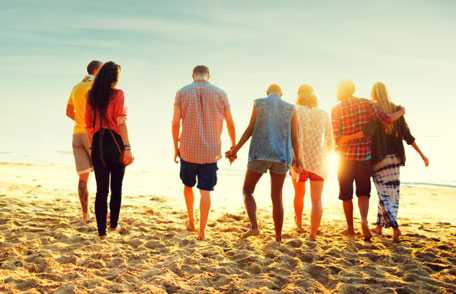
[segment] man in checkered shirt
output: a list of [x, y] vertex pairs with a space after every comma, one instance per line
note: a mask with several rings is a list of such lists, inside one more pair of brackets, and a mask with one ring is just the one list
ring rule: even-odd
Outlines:
[[342, 81], [339, 86], [337, 92], [339, 103], [332, 110], [332, 121], [334, 136], [340, 157], [338, 175], [338, 179], [340, 188], [339, 199], [343, 201], [343, 207], [347, 223], [347, 229], [344, 234], [352, 236], [355, 234], [353, 223], [353, 181], [356, 185], [356, 193], [358, 197], [358, 204], [361, 216], [361, 226], [364, 238], [368, 242], [371, 238], [371, 234], [369, 230], [367, 219], [371, 186], [370, 180], [372, 173], [370, 160], [371, 158], [371, 137], [355, 137], [369, 121], [373, 119], [377, 119], [385, 124], [389, 124], [398, 119], [405, 113], [404, 109], [388, 115], [383, 112], [372, 102], [366, 99], [353, 97], [355, 90], [355, 86], [352, 81]]
[[210, 193], [214, 188], [217, 182], [217, 162], [221, 157], [221, 134], [225, 120], [232, 147], [236, 144], [235, 128], [226, 93], [221, 89], [208, 82], [210, 77], [209, 70], [206, 66], [201, 65], [195, 67], [192, 76], [194, 82], [178, 90], [175, 99], [172, 129], [175, 151], [175, 162], [180, 157], [180, 177], [184, 185], [184, 193], [188, 215], [187, 230], [195, 231], [193, 211], [194, 196], [193, 187], [196, 183], [201, 195], [200, 204], [200, 223], [198, 239], [202, 241], [205, 237], [205, 232], [210, 206]]

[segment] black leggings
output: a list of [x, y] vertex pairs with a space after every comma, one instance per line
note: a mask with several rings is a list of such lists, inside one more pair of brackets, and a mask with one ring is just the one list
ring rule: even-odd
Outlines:
[[[107, 212], [107, 200], [110, 186], [111, 189], [110, 208], [110, 228], [117, 228], [120, 211], [122, 191], [122, 185], [125, 169], [124, 165], [120, 163], [119, 158], [120, 155], [111, 135], [108, 130], [103, 129], [94, 134], [92, 145], [92, 159], [96, 180], [97, 190], [95, 204], [95, 211], [98, 229], [98, 234], [102, 236], [106, 234]], [[123, 146], [121, 137], [117, 134], [113, 132], [119, 146]]]

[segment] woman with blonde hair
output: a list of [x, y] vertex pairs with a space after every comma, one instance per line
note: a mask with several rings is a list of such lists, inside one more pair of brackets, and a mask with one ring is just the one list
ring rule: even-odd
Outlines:
[[318, 107], [318, 100], [311, 85], [304, 84], [299, 87], [296, 103], [296, 112], [298, 120], [299, 130], [298, 142], [300, 150], [300, 160], [303, 166], [303, 171], [298, 173], [291, 171], [292, 180], [295, 191], [294, 205], [295, 211], [295, 219], [298, 230], [302, 231], [302, 221], [303, 203], [305, 191], [305, 181], [310, 180], [310, 190], [312, 206], [311, 215], [310, 239], [315, 241], [320, 224], [323, 210], [321, 200], [324, 183], [327, 173], [327, 160], [328, 154], [334, 149], [334, 142], [330, 119], [327, 113]]
[[[420, 149], [411, 133], [407, 123], [403, 116], [400, 119], [390, 125], [385, 125], [372, 121], [363, 129], [363, 131], [351, 136], [350, 140], [355, 139], [364, 135], [372, 137], [372, 147], [373, 179], [377, 189], [379, 202], [376, 227], [373, 231], [378, 234], [382, 234], [382, 229], [392, 227], [393, 229], [393, 240], [398, 243], [401, 233], [397, 219], [399, 205], [400, 187], [400, 167], [405, 165], [406, 158], [403, 141], [412, 146], [421, 157], [426, 167], [429, 165], [429, 160]], [[371, 94], [372, 99], [383, 112], [391, 114], [401, 108], [391, 101], [386, 87], [382, 82], [378, 82], [373, 85]]]

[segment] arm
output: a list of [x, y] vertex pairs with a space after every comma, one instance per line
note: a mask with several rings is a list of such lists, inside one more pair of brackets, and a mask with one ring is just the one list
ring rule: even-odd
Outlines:
[[89, 146], [93, 145], [92, 144], [93, 125], [93, 112], [89, 103], [86, 103], [85, 122], [87, 132], [89, 141]]
[[339, 143], [341, 136], [342, 138], [341, 129], [341, 122], [339, 116], [335, 110], [333, 109], [332, 113], [331, 114], [331, 118], [333, 134], [333, 137], [337, 146], [340, 145]]
[[429, 163], [429, 160], [428, 159], [421, 150], [417, 144], [415, 140], [411, 145], [416, 151], [419, 154], [423, 161], [426, 167], [428, 167]]
[[357, 131], [359, 132], [348, 135], [341, 136], [338, 141], [338, 145], [345, 145], [354, 140], [363, 138], [364, 137], [364, 133], [361, 131]]
[[117, 124], [119, 128], [119, 134], [121, 137], [125, 148], [124, 155], [124, 160], [131, 163], [134, 159], [131, 151], [127, 125], [126, 123], [127, 115], [126, 109], [124, 103], [124, 95], [122, 90], [118, 90], [118, 99], [115, 103], [115, 115]]
[[389, 114], [390, 119], [392, 122], [396, 121], [402, 117], [405, 113], [405, 109], [401, 107], [400, 110], [397, 111], [391, 114]]
[[294, 154], [294, 165], [297, 170], [297, 172], [301, 172], [302, 167], [300, 147], [299, 146], [299, 129], [298, 120], [296, 112], [296, 110], [294, 110], [291, 119], [291, 135], [292, 143]]
[[370, 107], [373, 112], [372, 115], [376, 117], [379, 121], [386, 125], [390, 124], [394, 122], [400, 118], [405, 114], [405, 109], [402, 107], [397, 111], [393, 113], [389, 114], [387, 114], [381, 110], [378, 106], [372, 103], [369, 103]]
[[228, 108], [225, 112], [225, 119], [227, 128], [231, 143], [231, 146], [235, 146], [236, 144], [236, 134], [234, 120], [233, 120], [231, 111]]
[[240, 139], [238, 143], [227, 152], [226, 153], [226, 157], [228, 157], [232, 162], [236, 157], [237, 153], [248, 140], [251, 136], [253, 132], [255, 126], [256, 120], [256, 108], [254, 104], [249, 124]]
[[407, 144], [412, 146], [422, 159], [426, 167], [430, 164], [428, 159], [421, 150], [417, 144], [415, 139], [413, 135], [412, 135], [409, 127], [404, 117], [402, 117], [399, 122], [398, 124], [401, 138], [406, 141]]
[[326, 113], [325, 114], [325, 131], [325, 143], [327, 150], [331, 151], [332, 150], [333, 150], [335, 146], [333, 130], [332, 129], [331, 123]]
[[180, 157], [179, 146], [179, 140], [181, 121], [181, 113], [180, 106], [176, 105], [175, 104], [174, 109], [172, 124], [172, 134], [174, 146], [175, 155], [174, 156], [174, 160], [177, 164], [177, 158]]
[[70, 98], [68, 100], [66, 108], [66, 116], [73, 120], [75, 120], [75, 117], [74, 106], [72, 102], [71, 95]]

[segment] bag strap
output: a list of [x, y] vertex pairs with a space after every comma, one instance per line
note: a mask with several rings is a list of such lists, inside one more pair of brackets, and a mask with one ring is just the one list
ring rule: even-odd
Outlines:
[[119, 152], [119, 154], [122, 154], [122, 151], [118, 142], [117, 141], [117, 140], [114, 135], [111, 129], [108, 129], [108, 130], [111, 135], [113, 139], [117, 149]]

